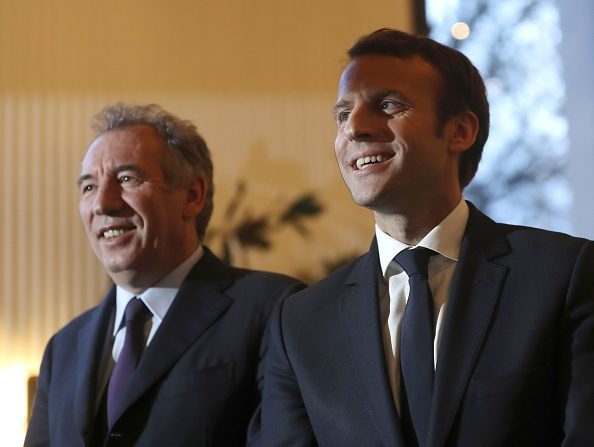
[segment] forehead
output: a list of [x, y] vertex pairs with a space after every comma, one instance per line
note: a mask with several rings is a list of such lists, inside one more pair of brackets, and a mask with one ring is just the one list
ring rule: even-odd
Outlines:
[[442, 84], [442, 80], [437, 70], [428, 62], [418, 56], [403, 58], [388, 55], [371, 54], [354, 57], [346, 67], [342, 74], [339, 83], [338, 94], [339, 100], [351, 96], [372, 94], [378, 91], [394, 91], [410, 97], [421, 96], [429, 96], [435, 98]]
[[141, 165], [154, 164], [161, 165], [166, 149], [166, 143], [153, 127], [145, 125], [137, 125], [110, 130], [98, 136], [90, 145], [82, 161], [81, 167], [83, 172], [91, 171], [100, 167], [104, 168], [124, 164], [136, 164]]

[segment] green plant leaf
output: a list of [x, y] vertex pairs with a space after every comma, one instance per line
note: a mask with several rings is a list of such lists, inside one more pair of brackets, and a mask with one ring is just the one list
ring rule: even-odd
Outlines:
[[270, 226], [269, 227], [268, 217], [264, 216], [257, 218], [253, 218], [247, 217], [236, 229], [235, 234], [237, 238], [242, 246], [259, 248], [262, 249], [266, 249], [270, 248], [269, 232]]
[[280, 220], [281, 222], [290, 223], [305, 217], [313, 217], [322, 212], [323, 208], [316, 198], [313, 194], [305, 194], [294, 201], [289, 205], [285, 212], [281, 214]]

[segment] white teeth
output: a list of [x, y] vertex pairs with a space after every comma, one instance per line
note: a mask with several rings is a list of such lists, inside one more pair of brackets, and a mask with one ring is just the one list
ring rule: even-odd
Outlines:
[[106, 239], [113, 238], [119, 236], [123, 234], [129, 230], [121, 229], [112, 229], [104, 232], [103, 235]]
[[358, 169], [362, 169], [365, 166], [374, 163], [379, 163], [383, 161], [384, 159], [382, 155], [378, 154], [379, 155], [375, 155], [363, 157], [356, 160], [356, 165]]

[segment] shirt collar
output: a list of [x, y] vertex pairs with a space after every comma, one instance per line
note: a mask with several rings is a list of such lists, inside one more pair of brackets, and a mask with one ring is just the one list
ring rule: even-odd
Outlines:
[[[458, 260], [462, 240], [468, 219], [469, 213], [468, 203], [462, 198], [456, 207], [435, 227], [425, 236], [420, 241], [416, 246], [428, 248], [454, 261]], [[386, 277], [387, 271], [390, 264], [394, 257], [403, 250], [411, 247], [393, 238], [386, 233], [376, 224], [375, 228], [378, 247], [379, 257], [382, 274]]]
[[114, 328], [114, 336], [120, 328], [125, 309], [129, 301], [135, 297], [142, 299], [145, 304], [160, 324], [172, 303], [178, 291], [189, 272], [202, 256], [204, 251], [200, 244], [197, 249], [184, 261], [167, 275], [151, 287], [140, 294], [136, 294], [125, 289], [118, 285], [116, 288], [116, 312]]

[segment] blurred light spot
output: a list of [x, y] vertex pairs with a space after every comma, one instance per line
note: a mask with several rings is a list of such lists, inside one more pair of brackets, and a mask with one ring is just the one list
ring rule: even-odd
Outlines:
[[469, 25], [463, 22], [457, 22], [452, 25], [451, 30], [451, 34], [453, 38], [459, 40], [463, 40], [469, 37], [470, 33], [470, 29]]
[[0, 401], [0, 424], [1, 442], [2, 446], [19, 446], [23, 444], [27, 421], [27, 404], [26, 373], [24, 365], [18, 364], [14, 364], [10, 365], [0, 364], [0, 395], [2, 398]]
[[499, 78], [491, 77], [484, 80], [488, 93], [495, 95], [502, 93], [503, 89], [503, 84], [501, 80]]

